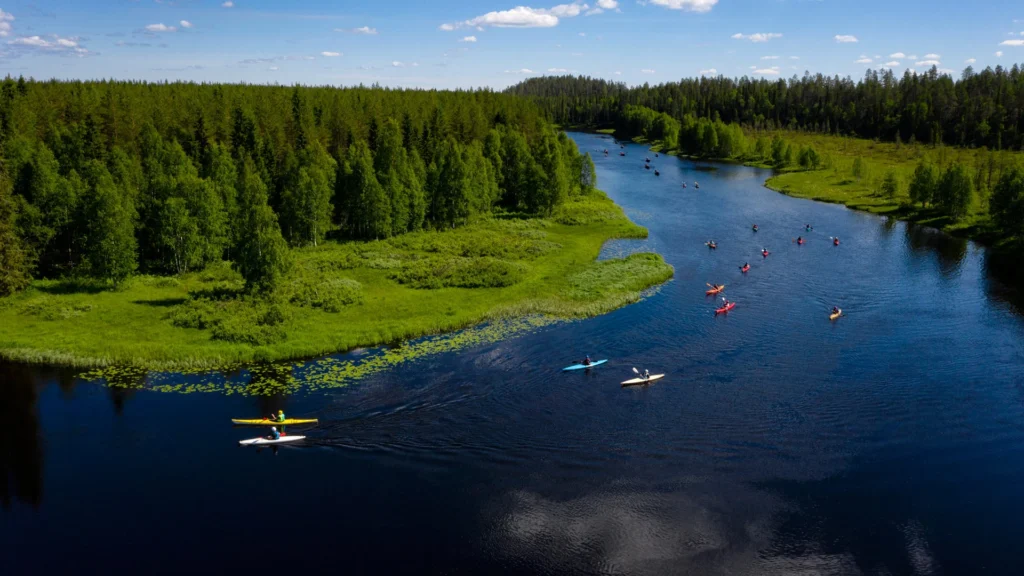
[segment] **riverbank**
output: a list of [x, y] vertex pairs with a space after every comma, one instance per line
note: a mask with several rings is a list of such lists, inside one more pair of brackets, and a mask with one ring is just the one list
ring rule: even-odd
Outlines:
[[[760, 135], [770, 140], [777, 134], [795, 150], [811, 146], [818, 154], [822, 162], [817, 169], [806, 169], [796, 166], [779, 169], [760, 161], [747, 158], [693, 158], [680, 154], [674, 149], [666, 149], [663, 142], [649, 142], [642, 137], [633, 138], [632, 142], [649, 145], [651, 151], [695, 160], [742, 164], [754, 167], [774, 169], [775, 174], [766, 180], [765, 186], [774, 191], [794, 197], [844, 205], [849, 208], [888, 216], [909, 222], [939, 229], [949, 234], [981, 242], [994, 247], [1013, 247], [1013, 239], [1006, 239], [993, 224], [988, 211], [988, 195], [1002, 171], [1010, 166], [1024, 164], [1024, 153], [910, 144], [885, 143], [868, 140], [798, 132], [778, 131], [747, 135], [752, 139]], [[955, 223], [941, 210], [910, 203], [908, 188], [915, 169], [923, 159], [941, 167], [957, 162], [966, 166], [974, 178], [977, 187], [967, 217]], [[881, 192], [883, 178], [890, 172], [896, 176], [898, 187], [896, 196], [888, 197]], [[854, 165], [858, 158], [861, 162], [860, 176], [854, 176]]]
[[137, 277], [117, 289], [65, 281], [37, 281], [22, 294], [0, 300], [0, 357], [22, 362], [91, 367], [126, 364], [151, 369], [208, 369], [248, 362], [290, 360], [391, 343], [468, 327], [487, 321], [535, 315], [575, 318], [597, 315], [639, 300], [644, 291], [671, 278], [674, 270], [657, 254], [636, 254], [620, 260], [595, 261], [605, 241], [617, 238], [646, 238], [647, 230], [634, 224], [601, 192], [566, 203], [547, 219], [487, 219], [452, 231], [415, 233], [375, 242], [329, 243], [313, 249], [295, 250], [296, 263], [274, 299], [255, 301], [240, 296], [241, 278], [225, 264], [177, 277]]

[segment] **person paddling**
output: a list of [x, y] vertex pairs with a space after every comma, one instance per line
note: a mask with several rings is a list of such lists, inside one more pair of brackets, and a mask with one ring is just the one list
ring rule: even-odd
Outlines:
[[765, 248], [764, 249], [763, 247], [762, 252], [763, 257], [767, 257], [769, 255], [769, 251]]
[[645, 368], [644, 372], [643, 377], [645, 380], [649, 380], [650, 378], [649, 370]]
[[803, 236], [799, 236], [796, 242], [801, 245], [805, 242], [804, 241], [802, 237]]
[[591, 357], [588, 355], [587, 354], [583, 362], [583, 365], [588, 366], [590, 366], [592, 363]]
[[840, 241], [838, 237], [835, 237], [833, 240], [834, 246], [838, 246], [840, 243]]
[[759, 228], [757, 224], [754, 224], [752, 228], [752, 230], [756, 232], [757, 230], [758, 232]]
[[272, 426], [270, 429], [270, 433], [268, 437], [267, 438], [271, 440], [278, 440], [281, 438], [281, 434], [277, 429], [277, 428]]
[[276, 415], [272, 414], [268, 419], [273, 422], [283, 422], [286, 418], [283, 410], [278, 410]]
[[834, 306], [832, 310], [832, 315], [837, 316], [841, 314], [841, 310], [837, 307]]

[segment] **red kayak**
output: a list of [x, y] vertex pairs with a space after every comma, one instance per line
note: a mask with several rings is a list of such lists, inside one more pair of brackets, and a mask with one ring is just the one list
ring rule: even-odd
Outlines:
[[724, 307], [720, 308], [715, 311], [716, 316], [717, 314], [726, 313], [732, 310], [737, 305], [733, 302], [730, 302], [729, 304]]
[[771, 253], [766, 251], [764, 252], [762, 252], [762, 255], [765, 259]]
[[746, 273], [750, 270], [750, 266], [749, 265], [745, 265], [747, 266], [741, 267], [741, 271], [744, 273]]
[[803, 240], [798, 240], [797, 243], [798, 245], [802, 245], [806, 242]]
[[839, 246], [840, 244], [839, 240], [837, 239], [833, 241], [834, 245], [835, 246]]

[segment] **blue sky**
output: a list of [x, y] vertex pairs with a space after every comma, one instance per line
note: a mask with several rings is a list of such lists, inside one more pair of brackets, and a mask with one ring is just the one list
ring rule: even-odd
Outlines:
[[575, 73], [639, 84], [664, 82], [705, 74], [778, 78], [811, 72], [860, 78], [867, 67], [926, 70], [933, 64], [957, 74], [970, 62], [977, 68], [1024, 61], [1024, 2], [1003, 0], [858, 0], [593, 0], [562, 4], [532, 0], [399, 0], [395, 1], [261, 0], [0, 0], [0, 73], [44, 78], [91, 79], [102, 78], [331, 85], [380, 84], [399, 87], [504, 87], [534, 75]]

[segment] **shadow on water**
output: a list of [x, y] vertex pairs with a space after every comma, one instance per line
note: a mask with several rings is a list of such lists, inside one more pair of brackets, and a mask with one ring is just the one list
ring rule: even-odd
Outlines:
[[959, 272], [968, 252], [969, 241], [963, 238], [952, 236], [930, 227], [908, 224], [905, 229], [908, 245], [914, 252], [927, 252], [936, 254], [940, 272], [947, 278], [953, 277]]
[[988, 292], [990, 296], [998, 301], [1008, 303], [1016, 314], [1024, 314], [1024, 268], [1021, 264], [1023, 252], [1020, 245], [1012, 248], [1001, 250], [990, 249], [985, 251], [983, 262], [983, 266], [987, 282]]
[[42, 504], [43, 484], [43, 453], [38, 408], [38, 389], [35, 382], [38, 369], [31, 367], [0, 362], [0, 419], [6, 430], [0, 434], [0, 502], [5, 510], [9, 510], [16, 501], [38, 509]]

